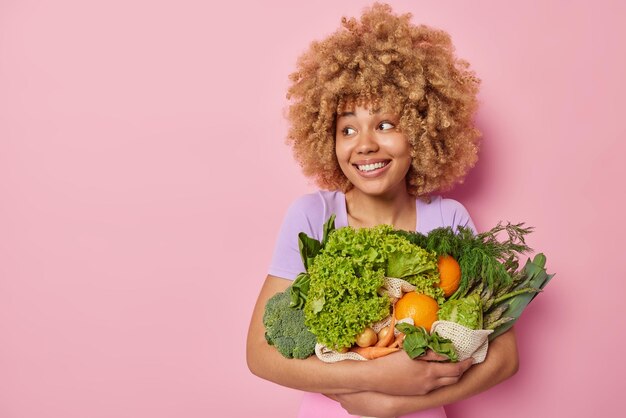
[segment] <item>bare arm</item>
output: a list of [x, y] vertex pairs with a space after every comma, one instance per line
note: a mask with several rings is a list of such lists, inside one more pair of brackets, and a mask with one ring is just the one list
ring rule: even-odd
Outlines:
[[265, 304], [271, 296], [286, 289], [293, 282], [272, 276], [268, 276], [262, 288], [253, 313], [248, 333], [247, 346], [247, 360], [250, 371], [260, 377], [285, 386], [305, 391], [332, 394], [349, 393], [359, 391], [372, 391], [397, 395], [407, 395], [424, 394], [436, 388], [456, 383], [460, 377], [471, 365], [470, 361], [454, 364], [440, 364], [411, 360], [406, 354], [399, 352], [373, 361], [343, 361], [331, 364], [323, 363], [314, 356], [304, 360], [286, 359], [273, 347], [267, 344], [264, 335], [265, 330], [262, 321]]
[[445, 386], [422, 396], [392, 396], [380, 393], [365, 392], [343, 395], [329, 396], [341, 403], [350, 414], [383, 417], [393, 417], [448, 404], [459, 401], [486, 390], [515, 374], [518, 368], [518, 360], [516, 340], [513, 328], [495, 339], [490, 344], [487, 357], [483, 363], [473, 366], [460, 380], [457, 384]]

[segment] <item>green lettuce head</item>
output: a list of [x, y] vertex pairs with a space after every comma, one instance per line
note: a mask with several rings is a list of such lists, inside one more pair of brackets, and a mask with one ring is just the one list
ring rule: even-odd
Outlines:
[[473, 294], [468, 297], [456, 300], [449, 300], [442, 305], [438, 313], [438, 319], [457, 323], [471, 329], [482, 329], [482, 304], [479, 295]]

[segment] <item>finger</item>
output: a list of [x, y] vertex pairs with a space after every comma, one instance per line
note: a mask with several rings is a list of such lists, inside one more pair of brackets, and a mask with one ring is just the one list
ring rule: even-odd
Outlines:
[[426, 353], [418, 358], [418, 359], [428, 361], [446, 361], [450, 359], [448, 357], [437, 353], [430, 349], [428, 349]]
[[473, 358], [469, 358], [460, 362], [456, 363], [459, 368], [459, 377], [463, 375], [473, 364]]
[[[440, 387], [445, 386], [456, 383], [460, 380], [464, 373], [467, 369], [462, 367], [458, 367], [455, 369], [448, 369], [447, 371], [448, 375], [444, 375], [434, 380], [434, 386], [433, 390]], [[455, 363], [456, 366], [462, 366], [458, 363]]]
[[436, 389], [449, 385], [457, 383], [460, 379], [460, 377], [442, 377], [438, 379], [437, 379], [434, 385], [433, 391], [435, 389]]
[[436, 374], [440, 377], [461, 377], [465, 372], [472, 364], [472, 360], [471, 359], [460, 362], [454, 363], [432, 363], [432, 367]]
[[463, 369], [463, 373], [469, 369], [474, 363], [474, 362], [473, 358], [470, 357], [470, 358], [464, 360], [458, 363]]

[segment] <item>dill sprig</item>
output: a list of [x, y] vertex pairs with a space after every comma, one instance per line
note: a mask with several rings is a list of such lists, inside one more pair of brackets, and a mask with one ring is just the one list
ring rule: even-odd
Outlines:
[[500, 294], [499, 290], [507, 288], [513, 283], [519, 263], [519, 255], [531, 251], [525, 241], [525, 236], [533, 231], [533, 227], [524, 227], [524, 223], [513, 224], [509, 222], [505, 224], [499, 223], [493, 228], [488, 231], [475, 235], [470, 228], [459, 226], [456, 232], [450, 227], [436, 228], [426, 235], [416, 232], [394, 231], [408, 239], [413, 243], [441, 255], [448, 254], [458, 260], [461, 268], [461, 282], [459, 288], [449, 299], [456, 299], [463, 298], [472, 292], [475, 287], [484, 283], [493, 294]]

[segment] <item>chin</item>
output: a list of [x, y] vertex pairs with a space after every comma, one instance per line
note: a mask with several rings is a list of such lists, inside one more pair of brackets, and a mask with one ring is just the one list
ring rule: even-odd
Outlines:
[[385, 197], [392, 196], [398, 193], [398, 189], [391, 188], [385, 187], [359, 187], [353, 185], [352, 189], [357, 191], [359, 193], [370, 196], [375, 197]]

